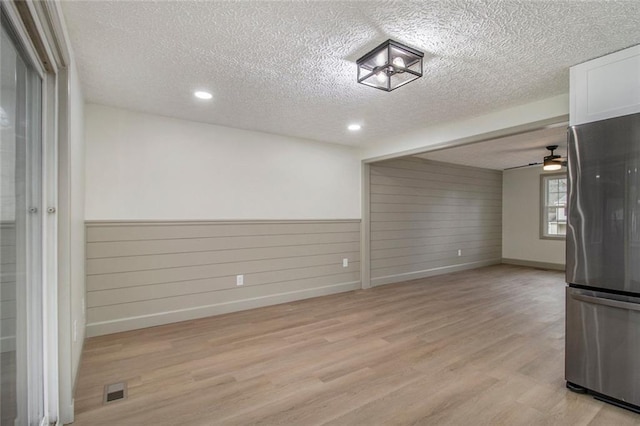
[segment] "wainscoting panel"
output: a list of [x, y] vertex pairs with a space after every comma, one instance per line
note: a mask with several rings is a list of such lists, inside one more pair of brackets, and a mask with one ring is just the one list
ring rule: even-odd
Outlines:
[[374, 286], [500, 263], [502, 248], [502, 172], [430, 161], [417, 158], [406, 158], [372, 164], [370, 168], [371, 266], [371, 281]]
[[[93, 336], [169, 323], [351, 290], [360, 288], [360, 220], [326, 220], [310, 221], [293, 221], [129, 222], [87, 222], [87, 336]], [[236, 286], [236, 275], [244, 275], [244, 285]], [[348, 267], [343, 267], [344, 258], [348, 259]]]

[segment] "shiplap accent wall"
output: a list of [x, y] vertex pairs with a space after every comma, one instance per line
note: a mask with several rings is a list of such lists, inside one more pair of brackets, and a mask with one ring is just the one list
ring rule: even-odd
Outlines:
[[[411, 157], [372, 164], [370, 168], [371, 278], [372, 286], [385, 284], [477, 267], [500, 263], [502, 254], [502, 172], [498, 171], [448, 164]], [[459, 248], [463, 255], [457, 256]]]
[[[87, 336], [93, 336], [163, 324], [351, 290], [360, 288], [360, 220], [293, 220], [289, 221], [135, 222], [87, 222]], [[239, 273], [244, 275], [244, 286], [236, 286], [236, 277]], [[348, 258], [348, 267], [343, 267], [343, 258]]]

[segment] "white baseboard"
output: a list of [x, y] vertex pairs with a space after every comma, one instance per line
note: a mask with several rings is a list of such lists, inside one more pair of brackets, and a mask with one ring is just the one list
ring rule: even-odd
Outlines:
[[372, 287], [377, 286], [424, 278], [454, 272], [499, 264], [501, 263], [501, 259], [491, 259], [493, 260], [480, 261], [435, 268], [417, 271], [374, 278], [371, 279], [371, 283]]
[[534, 261], [518, 259], [503, 258], [502, 263], [511, 265], [531, 267], [535, 268], [552, 270], [565, 271], [565, 264], [545, 262]]
[[16, 349], [16, 340], [15, 336], [6, 336], [0, 338], [0, 353], [8, 352], [17, 350]]
[[360, 289], [361, 281], [354, 281], [310, 289], [301, 290], [223, 303], [165, 312], [148, 315], [125, 318], [111, 321], [88, 323], [86, 327], [86, 337], [90, 337], [150, 327], [211, 316], [284, 303], [305, 299]]
[[73, 423], [75, 419], [75, 399], [72, 399], [70, 405], [65, 408], [60, 407], [60, 414], [57, 423], [56, 421], [56, 426], [60, 426], [68, 424]]

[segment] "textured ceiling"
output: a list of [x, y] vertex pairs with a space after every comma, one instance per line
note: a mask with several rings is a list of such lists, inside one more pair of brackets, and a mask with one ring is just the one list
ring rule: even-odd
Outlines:
[[552, 145], [558, 145], [558, 149], [553, 153], [566, 158], [567, 150], [567, 130], [566, 126], [552, 128], [539, 130], [517, 135], [440, 150], [417, 155], [416, 157], [437, 161], [498, 170], [527, 165], [531, 163], [542, 162], [543, 157], [550, 154], [546, 147]]
[[[87, 101], [184, 119], [356, 146], [438, 123], [462, 119], [568, 92], [568, 66], [640, 43], [640, 1], [540, 1], [450, 0], [415, 2], [343, 1], [247, 1], [237, 2], [147, 1], [63, 1], [62, 5]], [[425, 51], [424, 77], [389, 94], [356, 83], [356, 59], [389, 37]], [[198, 89], [210, 90], [215, 97], [209, 102], [193, 99], [192, 92]], [[346, 130], [347, 123], [360, 122], [364, 128], [356, 134]]]

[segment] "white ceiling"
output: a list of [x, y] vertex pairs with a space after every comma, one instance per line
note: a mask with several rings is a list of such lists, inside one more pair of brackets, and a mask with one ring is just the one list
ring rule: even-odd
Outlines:
[[[640, 1], [589, 1], [459, 0], [415, 2], [359, 1], [198, 1], [113, 1], [62, 1], [62, 5], [87, 101], [140, 111], [239, 128], [358, 146], [438, 123], [462, 119], [568, 92], [568, 66], [640, 43]], [[424, 77], [390, 93], [357, 84], [355, 60], [388, 37], [425, 51]], [[193, 98], [192, 93], [199, 88], [211, 91], [215, 99], [207, 102]], [[349, 132], [345, 127], [354, 121], [364, 125], [359, 133]]]
[[559, 126], [506, 137], [479, 142], [457, 147], [428, 152], [424, 154], [415, 155], [416, 157], [443, 162], [490, 169], [503, 170], [509, 168], [522, 166], [543, 161], [543, 157], [550, 154], [546, 147], [552, 145], [558, 145], [558, 149], [553, 153], [566, 158], [567, 152], [567, 126]]

